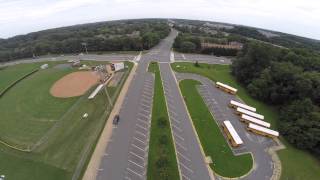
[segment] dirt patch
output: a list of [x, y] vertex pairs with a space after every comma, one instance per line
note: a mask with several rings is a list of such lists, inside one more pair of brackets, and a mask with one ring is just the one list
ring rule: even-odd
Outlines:
[[87, 91], [94, 85], [98, 83], [99, 77], [96, 73], [89, 71], [82, 71], [80, 72], [74, 72], [67, 75], [55, 82], [55, 84], [51, 87], [50, 92], [53, 96], [62, 98], [73, 97], [82, 95]]

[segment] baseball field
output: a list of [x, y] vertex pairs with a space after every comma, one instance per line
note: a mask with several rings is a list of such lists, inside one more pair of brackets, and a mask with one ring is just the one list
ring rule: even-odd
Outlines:
[[[94, 90], [97, 85], [98, 81], [97, 75], [90, 71], [79, 71], [78, 68], [73, 68], [65, 62], [45, 62], [50, 65], [48, 69], [38, 69], [43, 63], [22, 64], [0, 68], [0, 93], [7, 89], [0, 97], [0, 175], [5, 175], [6, 179], [14, 180], [16, 179], [33, 180], [37, 179], [46, 180], [57, 179], [61, 180], [68, 179], [78, 179], [80, 178], [89, 158], [104, 124], [111, 109], [106, 96], [106, 91], [102, 90], [94, 99], [88, 100], [89, 94]], [[126, 61], [126, 64], [129, 68], [123, 71], [124, 73], [120, 82], [116, 87], [111, 87], [106, 89], [114, 102], [133, 64]], [[84, 61], [86, 65], [105, 64], [109, 62], [102, 62]], [[39, 70], [29, 75], [27, 75], [37, 69]], [[87, 113], [88, 117], [82, 116]]]

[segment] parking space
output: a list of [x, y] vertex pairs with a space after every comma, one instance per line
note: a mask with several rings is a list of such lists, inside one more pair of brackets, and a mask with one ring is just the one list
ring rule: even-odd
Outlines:
[[172, 88], [169, 83], [165, 80], [163, 80], [164, 93], [165, 93], [168, 110], [172, 132], [176, 149], [177, 156], [178, 162], [181, 172], [182, 179], [186, 179], [187, 180], [192, 179], [193, 170], [192, 165], [192, 163], [190, 159], [190, 155], [186, 146], [186, 144], [183, 132], [182, 122], [177, 111], [176, 105], [174, 101], [173, 95], [171, 90]]
[[150, 131], [152, 106], [153, 94], [153, 85], [154, 81], [153, 76], [148, 76], [144, 82], [141, 97], [139, 104], [138, 113], [136, 119], [137, 120], [134, 128], [134, 132], [129, 146], [128, 163], [125, 171], [125, 175], [124, 179], [133, 180], [141, 180], [146, 179], [146, 175], [148, 158], [149, 139]]

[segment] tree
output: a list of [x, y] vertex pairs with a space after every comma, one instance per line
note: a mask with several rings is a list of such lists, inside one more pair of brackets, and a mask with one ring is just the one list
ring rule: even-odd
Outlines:
[[179, 49], [183, 52], [190, 53], [195, 52], [196, 48], [196, 46], [193, 42], [187, 41], [185, 41], [181, 43], [181, 48]]

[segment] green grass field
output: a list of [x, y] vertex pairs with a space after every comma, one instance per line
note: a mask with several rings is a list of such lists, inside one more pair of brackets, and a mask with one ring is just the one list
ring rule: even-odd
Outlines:
[[197, 90], [196, 86], [201, 84], [200, 82], [193, 80], [184, 80], [179, 83], [180, 89], [184, 98], [189, 112], [204, 150], [206, 155], [212, 157], [213, 163], [209, 165], [215, 172], [221, 176], [233, 178], [234, 177], [238, 177], [244, 175], [249, 172], [252, 167], [252, 159], [251, 154], [246, 154], [238, 156], [234, 156], [220, 129], [218, 125], [213, 118], [205, 103], [200, 95]]
[[[152, 113], [151, 130], [149, 145], [148, 166], [147, 172], [147, 176], [148, 180], [162, 180], [166, 179], [171, 180], [179, 180], [179, 175], [176, 157], [172, 137], [169, 120], [163, 89], [159, 68], [157, 63], [150, 63], [149, 66], [148, 71], [154, 73], [155, 77], [155, 82]], [[165, 154], [167, 161], [162, 163], [158, 160]]]
[[[252, 98], [244, 88], [236, 82], [235, 78], [231, 74], [230, 66], [226, 65], [218, 65], [200, 64], [200, 67], [195, 67], [193, 63], [174, 63], [170, 66], [177, 72], [192, 73], [198, 74], [209, 78], [214, 81], [219, 81], [230, 85], [238, 89], [238, 96], [248, 104], [248, 105], [256, 107], [258, 112], [264, 115], [267, 121], [271, 123], [273, 129], [277, 129], [279, 118], [277, 111], [272, 107]], [[309, 153], [305, 151], [299, 150], [290, 145], [281, 137], [282, 142], [286, 145], [286, 149], [278, 151], [278, 154], [281, 160], [282, 166], [282, 173], [281, 180], [315, 180], [319, 179], [320, 175], [320, 162], [314, 157]]]
[[[79, 179], [86, 164], [95, 145], [97, 139], [105, 123], [107, 116], [111, 109], [108, 105], [106, 95], [104, 91], [98, 94], [94, 100], [88, 100], [89, 90], [85, 95], [78, 97], [62, 99], [53, 97], [49, 94], [49, 90], [53, 83], [61, 77], [71, 72], [76, 71], [75, 69], [64, 69], [50, 68], [38, 72], [23, 80], [16, 85], [5, 94], [0, 100], [0, 112], [5, 118], [0, 119], [0, 125], [7, 128], [0, 129], [0, 138], [6, 140], [19, 147], [26, 147], [31, 146], [35, 148], [30, 152], [21, 152], [0, 144], [0, 174], [6, 175], [6, 179], [22, 179], [31, 180], [38, 179], [49, 180], [57, 179], [65, 180], [70, 179], [76, 174]], [[111, 96], [117, 96], [122, 84], [112, 90], [110, 88]], [[20, 64], [21, 71], [26, 71], [32, 65], [39, 66], [34, 64]], [[0, 74], [5, 73], [10, 76], [9, 72], [3, 72], [15, 67], [10, 67], [0, 70]], [[86, 62], [86, 64], [99, 64], [103, 62]], [[82, 118], [83, 113], [89, 113], [88, 118]], [[52, 65], [62, 63], [55, 61]], [[131, 70], [132, 64], [127, 63]], [[11, 81], [16, 81], [13, 77]], [[10, 80], [5, 83], [10, 84]], [[22, 68], [25, 65], [26, 69]]]

